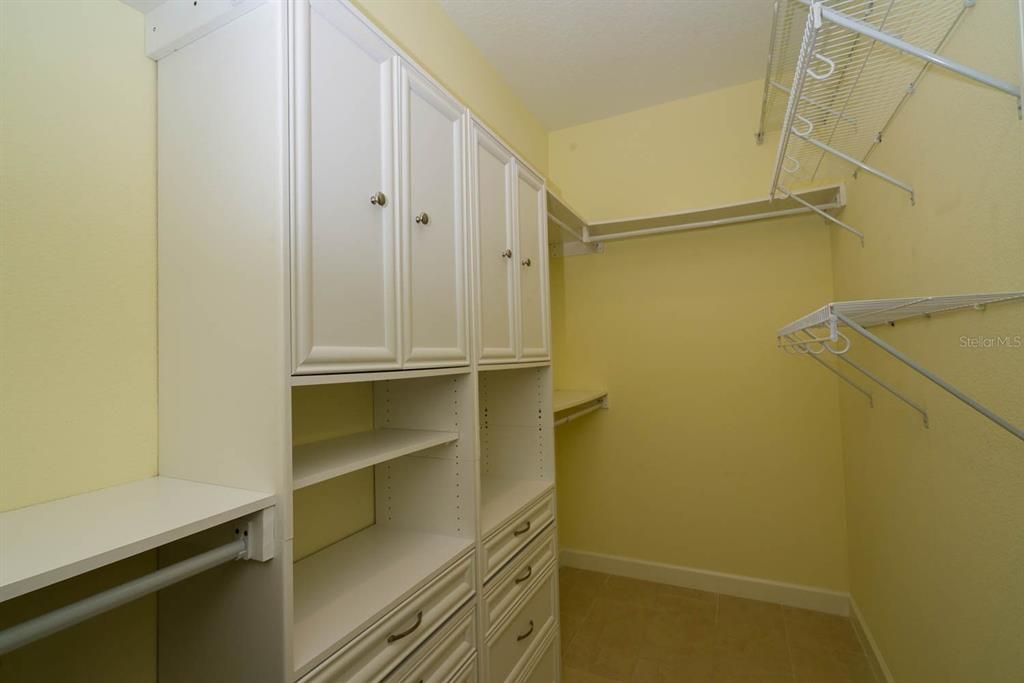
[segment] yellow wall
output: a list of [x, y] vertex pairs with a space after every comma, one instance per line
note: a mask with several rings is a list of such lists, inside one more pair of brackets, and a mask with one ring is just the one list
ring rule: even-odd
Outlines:
[[0, 381], [4, 393], [0, 421], [3, 475], [0, 479], [0, 511], [154, 475], [157, 467], [156, 424], [155, 203], [155, 64], [144, 56], [142, 15], [114, 0], [86, 3], [0, 2], [0, 64], [3, 94], [0, 101]]
[[[852, 592], [898, 683], [1019, 683], [1024, 675], [1024, 447], [1021, 442], [926, 381], [855, 339], [853, 354], [928, 408], [932, 428], [924, 430], [916, 413], [878, 389], [873, 411], [853, 392], [840, 388], [846, 479]], [[916, 186], [917, 206], [912, 208], [902, 192], [868, 176], [850, 183], [846, 219], [866, 232], [866, 247], [845, 235], [834, 233], [835, 289], [840, 299], [1024, 290], [1024, 130], [1011, 97], [933, 69], [898, 117], [871, 162]], [[1024, 423], [1024, 348], [963, 349], [960, 336], [1024, 335], [1024, 304], [991, 305], [985, 313], [962, 312], [876, 329], [881, 337], [1021, 427]], [[978, 2], [943, 53], [1016, 82], [1020, 56], [1015, 35], [1016, 2]]]
[[[830, 230], [816, 217], [794, 218], [607, 244], [605, 254], [556, 259], [552, 272], [556, 385], [562, 388], [606, 387], [612, 408], [558, 428], [557, 454], [561, 543], [568, 548], [840, 590], [847, 587], [842, 473], [837, 392], [833, 379], [807, 360], [792, 358], [773, 348], [775, 328], [832, 299]], [[775, 140], [756, 146], [753, 137], [760, 105], [761, 83], [755, 82], [555, 132], [550, 135], [550, 175], [567, 200], [592, 220], [660, 213], [765, 197]]]
[[548, 170], [547, 132], [468, 38], [448, 16], [436, 0], [353, 0], [357, 6], [426, 70], [456, 96], [518, 153], [544, 175]]
[[[143, 55], [143, 16], [118, 1], [91, 2], [0, 2], [0, 388], [0, 511], [154, 475], [157, 469], [155, 267], [155, 65]], [[106, 680], [155, 681], [155, 598], [146, 598], [0, 658], [0, 680], [13, 682]], [[146, 554], [2, 605], [0, 628], [153, 569], [156, 557]]]

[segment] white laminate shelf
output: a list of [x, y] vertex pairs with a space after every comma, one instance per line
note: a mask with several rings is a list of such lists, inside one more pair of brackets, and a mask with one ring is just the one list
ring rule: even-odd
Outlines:
[[481, 534], [484, 538], [492, 531], [517, 512], [539, 498], [553, 487], [553, 481], [525, 479], [519, 480], [488, 477], [482, 480], [481, 491]]
[[367, 467], [393, 459], [457, 441], [459, 437], [458, 432], [398, 429], [378, 429], [298, 446], [293, 449], [293, 489], [297, 490]]
[[606, 390], [569, 390], [565, 391], [555, 390], [553, 393], [553, 413], [560, 413], [578, 407], [598, 401], [604, 400], [608, 394]]
[[472, 539], [401, 530], [382, 525], [374, 525], [299, 561], [294, 566], [294, 663], [296, 671], [302, 675], [373, 622], [396, 604], [449, 566], [473, 546]]
[[158, 476], [138, 481], [0, 513], [0, 602], [28, 593], [272, 506], [276, 500], [272, 494]]

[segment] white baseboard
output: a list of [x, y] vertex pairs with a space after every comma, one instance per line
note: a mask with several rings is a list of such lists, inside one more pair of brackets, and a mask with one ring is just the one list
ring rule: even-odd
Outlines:
[[850, 596], [851, 619], [856, 633], [860, 641], [876, 679], [880, 683], [894, 683], [894, 679], [871, 633], [855, 600]]
[[562, 548], [560, 555], [560, 565], [700, 590], [764, 601], [844, 616], [849, 615], [850, 603], [850, 594], [818, 588], [730, 574]]

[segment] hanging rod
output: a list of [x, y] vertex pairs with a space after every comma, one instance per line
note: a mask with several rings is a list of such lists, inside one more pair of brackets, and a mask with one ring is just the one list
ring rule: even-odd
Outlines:
[[607, 408], [606, 400], [598, 399], [595, 403], [554, 421], [554, 426], [558, 426], [565, 423], [575, 420], [599, 409]]
[[198, 574], [231, 561], [249, 558], [246, 538], [240, 537], [231, 542], [86, 598], [6, 629], [0, 632], [0, 656], [40, 639], [75, 625], [90, 618], [162, 589]]

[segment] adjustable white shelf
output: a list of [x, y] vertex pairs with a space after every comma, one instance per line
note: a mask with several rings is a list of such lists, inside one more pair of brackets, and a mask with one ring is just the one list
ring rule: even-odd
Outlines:
[[[975, 3], [962, 0], [891, 0], [882, 4], [848, 0], [778, 0], [775, 10], [758, 139], [761, 143], [766, 130], [782, 127], [770, 192], [771, 197], [791, 197], [795, 188], [815, 180], [827, 154], [905, 190], [914, 202], [914, 186], [865, 163], [875, 147], [882, 142], [892, 120], [932, 64], [936, 65], [1014, 96], [1020, 114], [1024, 77], [1014, 85], [937, 55], [964, 15]], [[864, 239], [858, 230], [832, 217], [834, 224]], [[1024, 18], [1024, 0], [1018, 0], [1018, 13]]]
[[460, 437], [458, 432], [404, 429], [378, 429], [296, 446], [293, 450], [293, 489], [299, 489], [367, 467], [393, 459], [457, 441]]
[[846, 205], [845, 188], [841, 183], [800, 191], [784, 199], [761, 198], [747, 201], [674, 213], [587, 223], [562, 200], [548, 191], [548, 219], [555, 228], [549, 231], [551, 243], [564, 255], [570, 255], [595, 250], [595, 246], [605, 242], [716, 227], [806, 213], [819, 213], [831, 218], [827, 211], [840, 209]]
[[555, 425], [557, 426], [576, 419], [599, 409], [608, 409], [608, 395], [606, 390], [584, 390], [564, 391], [554, 390], [553, 395], [553, 411], [555, 415]]
[[242, 517], [274, 505], [275, 497], [270, 494], [159, 476], [96, 491], [0, 513], [0, 602], [19, 596]]
[[410, 531], [379, 524], [368, 528], [295, 563], [294, 568], [294, 628], [293, 632], [294, 664], [297, 676], [301, 676], [423, 584], [449, 566], [475, 544], [473, 539]]
[[918, 364], [883, 340], [870, 332], [866, 328], [909, 318], [924, 316], [967, 308], [983, 309], [986, 305], [1024, 299], [1024, 292], [991, 293], [833, 302], [781, 328], [777, 333], [778, 346], [788, 352], [806, 355], [817, 361], [851, 386], [873, 401], [868, 391], [819, 358], [826, 351], [871, 380], [921, 414], [925, 427], [929, 425], [927, 411], [920, 405], [905, 396], [869, 370], [845, 356], [852, 344], [849, 337], [840, 331], [841, 326], [852, 330], [946, 391], [1018, 438], [1024, 441], [1024, 430], [1015, 426], [941, 378]]
[[515, 513], [543, 495], [555, 485], [552, 481], [526, 479], [505, 479], [497, 477], [484, 477], [481, 482], [481, 536], [485, 537], [502, 523]]

